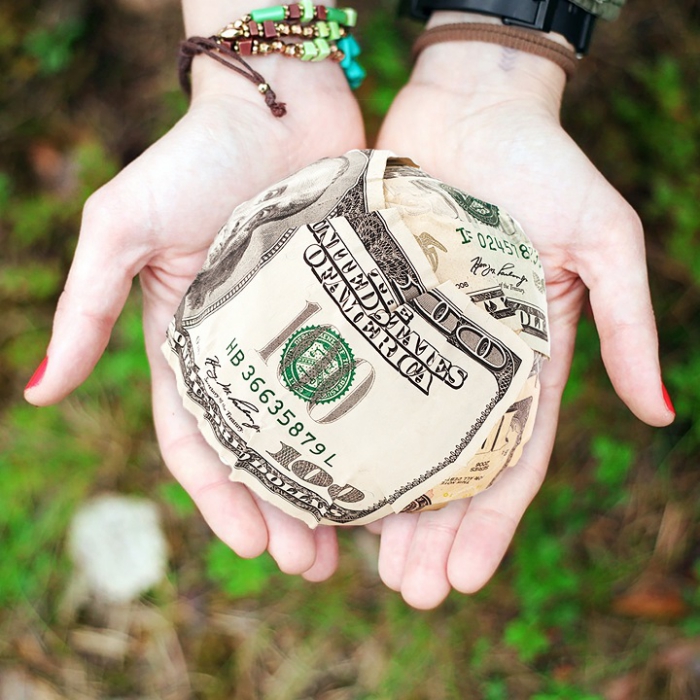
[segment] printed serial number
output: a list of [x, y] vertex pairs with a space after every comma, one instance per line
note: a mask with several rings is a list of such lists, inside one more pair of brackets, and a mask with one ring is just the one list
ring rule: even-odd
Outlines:
[[[306, 448], [311, 454], [317, 456], [323, 454], [327, 451], [326, 445], [318, 441], [313, 433], [306, 431], [304, 423], [297, 420], [297, 416], [292, 409], [287, 408], [283, 400], [279, 399], [274, 389], [264, 388], [267, 381], [256, 373], [256, 368], [252, 365], [248, 365], [247, 369], [242, 370], [241, 375], [248, 384], [251, 391], [258, 396], [260, 403], [265, 405], [270, 415], [275, 416], [277, 423], [286, 428], [289, 435], [299, 440], [300, 444]], [[332, 468], [331, 460], [337, 455], [333, 453], [325, 458], [323, 463]]]
[[[491, 235], [478, 232], [476, 235], [476, 240], [482, 249], [489, 250], [511, 256], [517, 257], [524, 260], [531, 260], [536, 263], [539, 262], [539, 256], [536, 250], [532, 247], [524, 243], [514, 244]], [[468, 244], [474, 242], [474, 234], [462, 227], [458, 227], [455, 231], [461, 235], [461, 244]]]

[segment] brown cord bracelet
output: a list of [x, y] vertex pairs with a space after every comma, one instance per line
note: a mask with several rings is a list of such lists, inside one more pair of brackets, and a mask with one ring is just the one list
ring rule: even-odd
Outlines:
[[424, 31], [414, 43], [412, 51], [413, 59], [416, 60], [421, 52], [430, 45], [451, 41], [480, 41], [497, 44], [547, 58], [561, 67], [570, 79], [574, 73], [577, 65], [577, 59], [574, 51], [533, 31], [500, 25], [483, 23], [453, 23], [435, 27]]
[[286, 105], [277, 101], [276, 96], [261, 74], [256, 71], [239, 55], [217, 41], [215, 37], [192, 37], [180, 43], [178, 67], [179, 81], [184, 92], [189, 96], [191, 92], [190, 76], [192, 63], [195, 56], [204, 54], [210, 57], [236, 72], [257, 86], [272, 114], [277, 117], [283, 117], [286, 113]]

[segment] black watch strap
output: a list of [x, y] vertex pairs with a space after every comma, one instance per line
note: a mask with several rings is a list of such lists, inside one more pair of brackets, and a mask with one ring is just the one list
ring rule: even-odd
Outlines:
[[402, 0], [400, 12], [423, 21], [427, 20], [433, 11], [441, 10], [474, 12], [500, 18], [505, 25], [519, 26], [546, 32], [554, 31], [564, 36], [574, 47], [579, 55], [587, 52], [596, 18], [596, 16], [568, 0]]

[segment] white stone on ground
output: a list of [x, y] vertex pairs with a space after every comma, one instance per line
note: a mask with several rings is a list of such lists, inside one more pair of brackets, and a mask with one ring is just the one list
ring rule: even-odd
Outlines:
[[167, 565], [167, 543], [161, 528], [157, 504], [145, 499], [116, 495], [103, 495], [86, 502], [74, 516], [69, 533], [68, 544], [69, 552], [82, 578], [95, 596], [111, 603], [126, 603], [137, 598], [164, 578]]

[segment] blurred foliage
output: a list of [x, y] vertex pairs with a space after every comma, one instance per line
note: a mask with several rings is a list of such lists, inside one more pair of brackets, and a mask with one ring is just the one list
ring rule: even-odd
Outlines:
[[271, 586], [275, 575], [279, 571], [273, 559], [266, 553], [254, 559], [243, 559], [237, 555], [221, 541], [215, 540], [210, 543], [205, 556], [206, 562], [206, 572], [209, 579], [231, 597], [235, 598], [258, 595]]
[[0, 532], [4, 555], [0, 561], [0, 607], [10, 609], [21, 601], [34, 601], [40, 598], [53, 579], [65, 577], [68, 570], [62, 557], [57, 551], [60, 539], [75, 505], [89, 493], [95, 477], [95, 467], [99, 462], [99, 451], [66, 422], [66, 418], [53, 408], [39, 412], [31, 406], [17, 405], [4, 414], [0, 442]]
[[[700, 441], [700, 197], [700, 18], [696, 2], [680, 0], [662, 13], [652, 0], [630, 2], [620, 22], [599, 26], [591, 54], [570, 86], [563, 117], [567, 129], [635, 207], [645, 223], [651, 279], [660, 332], [662, 369], [679, 416], [672, 427], [658, 432], [639, 423], [616, 398], [603, 369], [594, 321], [587, 312], [581, 321], [574, 362], [564, 398], [558, 441], [547, 482], [523, 520], [511, 551], [493, 582], [475, 597], [452, 594], [441, 608], [426, 614], [412, 610], [377, 580], [375, 540], [367, 533], [341, 533], [341, 568], [331, 581], [317, 586], [278, 573], [269, 556], [243, 561], [211, 536], [186, 492], [164, 472], [151, 428], [148, 370], [143, 350], [138, 288], [132, 294], [107, 351], [86, 385], [56, 408], [38, 409], [22, 404], [21, 387], [44, 355], [54, 309], [72, 258], [84, 199], [146, 148], [182, 114], [187, 103], [177, 89], [172, 57], [181, 29], [175, 4], [73, 0], [18, 1], [0, 6], [0, 56], [5, 84], [0, 94], [0, 305], [0, 531], [4, 555], [0, 564], [0, 668], [17, 667], [51, 680], [64, 697], [167, 696], [153, 689], [161, 672], [153, 654], [141, 654], [147, 633], [134, 634], [136, 652], [117, 663], [87, 653], [75, 642], [83, 625], [108, 628], [110, 623], [88, 609], [66, 614], [72, 575], [62, 548], [71, 513], [82, 500], [102, 490], [146, 494], [160, 502], [171, 547], [170, 586], [156, 592], [141, 614], [155, 618], [172, 666], [181, 657], [190, 692], [167, 697], [360, 699], [595, 700], [609, 697], [609, 682], [627, 683], [629, 700], [690, 700], [688, 668], [677, 661], [700, 637], [700, 565], [697, 458]], [[370, 75], [358, 96], [372, 132], [410, 72], [408, 49], [418, 27], [394, 20], [394, 5], [361, 3], [363, 59]], [[71, 684], [78, 676], [88, 679], [79, 691]]]

